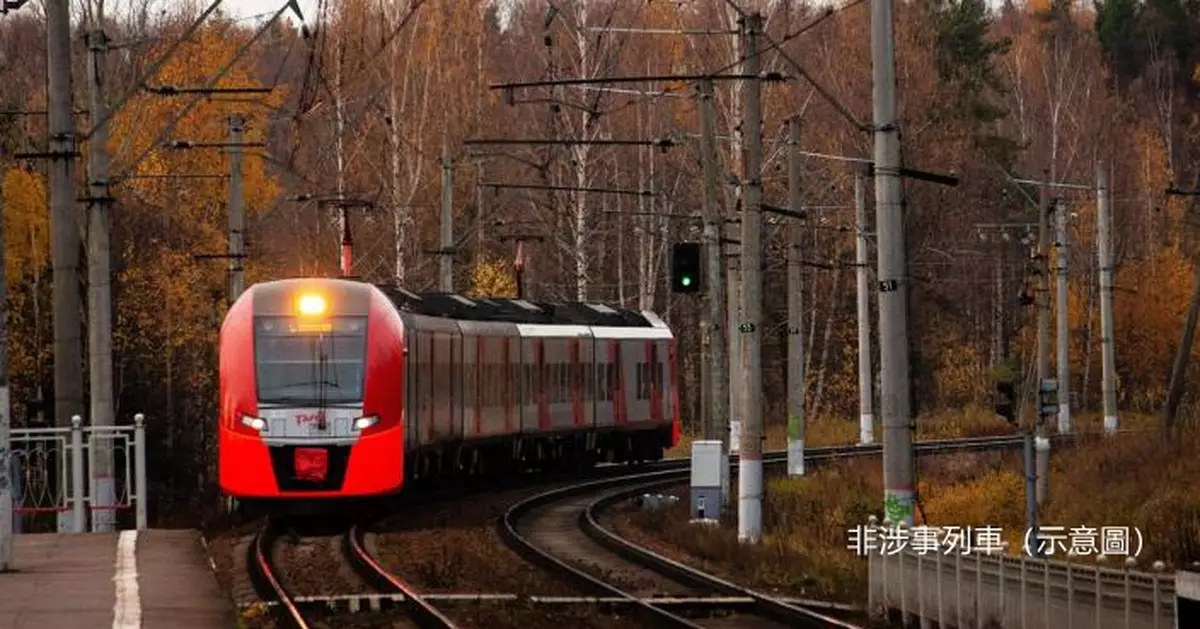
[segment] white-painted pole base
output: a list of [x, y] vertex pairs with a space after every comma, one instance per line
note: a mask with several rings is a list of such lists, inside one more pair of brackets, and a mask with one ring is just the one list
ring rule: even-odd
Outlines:
[[1049, 480], [1048, 476], [1050, 468], [1050, 457], [1051, 443], [1049, 438], [1041, 437], [1035, 437], [1036, 469], [1045, 471], [1037, 478], [1036, 493], [1036, 498], [1039, 505], [1049, 498]]
[[804, 456], [804, 439], [789, 439], [788, 444], [788, 472], [789, 476], [803, 476], [805, 473]]
[[722, 507], [728, 507], [732, 499], [731, 494], [731, 467], [728, 453], [722, 453], [721, 477], [722, 501]]
[[112, 532], [115, 528], [115, 517], [116, 495], [114, 479], [110, 477], [92, 477], [95, 500], [95, 506], [92, 511], [91, 518], [92, 532], [105, 533]]
[[763, 526], [762, 521], [763, 480], [762, 471], [763, 465], [761, 459], [747, 460], [744, 455], [739, 460], [739, 500], [738, 523], [738, 541], [745, 543], [757, 543], [761, 538]]
[[873, 414], [869, 413], [860, 414], [860, 445], [873, 444]]
[[1116, 431], [1118, 426], [1118, 419], [1116, 415], [1113, 415], [1104, 417], [1104, 429], [1106, 433], [1112, 433]]
[[1071, 434], [1071, 417], [1069, 405], [1060, 405], [1059, 412], [1057, 418], [1057, 429], [1059, 434]]

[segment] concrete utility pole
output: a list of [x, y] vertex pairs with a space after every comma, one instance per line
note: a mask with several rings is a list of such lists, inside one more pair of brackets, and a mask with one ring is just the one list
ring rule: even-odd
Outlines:
[[[804, 476], [805, 403], [804, 344], [802, 335], [803, 325], [803, 308], [801, 255], [804, 231], [802, 222], [794, 218], [789, 226], [790, 239], [787, 261], [788, 302], [787, 355], [788, 367], [787, 371], [788, 445], [788, 476]], [[789, 208], [794, 212], [800, 212], [802, 203], [801, 179], [802, 175], [801, 136], [801, 120], [794, 116], [788, 121], [789, 133]]]
[[1071, 433], [1070, 412], [1070, 394], [1069, 331], [1068, 260], [1068, 232], [1067, 228], [1068, 216], [1062, 199], [1057, 199], [1056, 204], [1056, 242], [1057, 248], [1056, 281], [1057, 294], [1056, 301], [1057, 332], [1056, 334], [1057, 348], [1058, 398], [1058, 433], [1063, 434]]
[[743, 127], [745, 139], [743, 185], [745, 190], [741, 229], [742, 261], [742, 310], [739, 331], [742, 338], [745, 387], [743, 402], [744, 433], [740, 442], [738, 540], [755, 543], [761, 538], [763, 489], [762, 466], [763, 436], [761, 350], [762, 281], [761, 276], [762, 183], [761, 178], [762, 153], [761, 142], [761, 86], [758, 41], [763, 25], [762, 14], [747, 15], [742, 21], [744, 74], [756, 77], [742, 82], [745, 107]]
[[993, 300], [993, 333], [991, 355], [991, 364], [1000, 366], [1006, 359], [1005, 328], [1005, 289], [1004, 274], [1007, 257], [1007, 252], [1002, 240], [993, 268], [994, 291]]
[[868, 232], [865, 192], [865, 169], [855, 172], [854, 188], [856, 215], [855, 233], [856, 237], [857, 320], [858, 330], [858, 374], [860, 398], [860, 444], [873, 444], [873, 380], [870, 335], [871, 327], [869, 301]]
[[245, 120], [241, 114], [232, 114], [227, 119], [230, 137], [229, 153], [231, 170], [229, 192], [228, 238], [229, 270], [228, 288], [230, 306], [240, 296], [244, 289], [244, 216], [245, 218], [243, 179], [243, 135]]
[[[1039, 233], [1037, 255], [1038, 280], [1037, 285], [1037, 360], [1038, 390], [1052, 378], [1050, 366], [1050, 324], [1051, 312], [1049, 292], [1049, 264], [1048, 257], [1050, 236], [1049, 223], [1050, 204], [1047, 184], [1043, 183], [1040, 188], [1040, 196], [1038, 226]], [[1047, 431], [1048, 417], [1039, 405], [1035, 435], [1037, 490], [1037, 501], [1039, 505], [1044, 501], [1048, 487], [1049, 455], [1049, 441]], [[1044, 180], [1048, 181], [1048, 173], [1044, 173]]]
[[726, 325], [726, 309], [722, 257], [724, 249], [722, 242], [724, 217], [718, 202], [718, 173], [715, 134], [714, 87], [711, 78], [700, 81], [701, 152], [705, 184], [703, 194], [704, 234], [706, 262], [705, 307], [701, 314], [706, 346], [707, 380], [702, 387], [707, 391], [708, 421], [704, 427], [706, 439], [724, 441], [723, 452], [728, 452], [729, 390], [725, 337], [730, 326]]
[[1100, 298], [1103, 379], [1102, 383], [1104, 426], [1105, 432], [1112, 433], [1117, 429], [1118, 423], [1115, 384], [1115, 355], [1113, 317], [1113, 272], [1111, 224], [1109, 194], [1105, 165], [1101, 161], [1096, 168], [1098, 208], [1097, 216], [1098, 228], [1098, 266]]
[[[89, 217], [87, 258], [88, 276], [88, 298], [87, 302], [89, 341], [88, 347], [91, 414], [92, 427], [111, 427], [114, 423], [112, 364], [112, 315], [110, 247], [111, 213], [110, 208], [107, 105], [104, 89], [106, 56], [108, 51], [107, 37], [102, 28], [103, 16], [101, 12], [87, 36], [88, 51], [87, 84], [92, 118], [105, 121], [96, 127], [88, 141], [88, 195]], [[116, 514], [111, 508], [116, 502], [111, 438], [99, 438], [94, 441], [90, 470], [90, 493], [94, 501], [92, 532], [112, 532]]]
[[439, 282], [441, 292], [448, 293], [453, 292], [453, 213], [453, 165], [447, 148], [443, 146], [443, 153], [441, 167], [442, 177], [441, 186], [441, 215], [440, 238], [440, 267]]
[[[47, 31], [48, 134], [50, 205], [53, 245], [54, 353], [55, 426], [62, 428], [71, 427], [71, 417], [83, 414], [82, 332], [79, 257], [81, 226], [76, 209], [75, 170], [76, 134], [73, 118], [69, 1], [65, 0], [48, 0], [45, 5]], [[66, 474], [58, 482], [69, 496], [82, 489], [73, 487], [70, 481], [74, 474], [68, 463]], [[69, 512], [59, 514], [59, 531], [71, 530], [73, 520]]]
[[741, 402], [745, 392], [742, 347], [742, 336], [738, 330], [741, 314], [742, 287], [741, 276], [741, 246], [736, 253], [725, 251], [727, 276], [727, 336], [729, 347], [728, 366], [729, 380], [729, 415], [728, 430], [720, 436], [725, 444], [725, 451], [731, 453], [740, 450], [744, 408]]
[[[11, 448], [11, 425], [9, 391], [6, 366], [7, 358], [7, 311], [6, 300], [0, 299], [0, 573], [12, 569], [12, 544], [14, 516], [13, 494], [11, 473], [12, 469]], [[7, 295], [6, 272], [6, 247], [0, 245], [0, 295]], [[5, 221], [0, 219], [0, 243], [6, 243]], [[0, 193], [0, 217], [6, 216], [4, 198]]]
[[895, 75], [892, 0], [871, 0], [871, 30], [875, 149], [874, 153], [879, 294], [878, 298], [881, 369], [881, 402], [883, 437], [883, 464], [885, 517], [894, 524], [913, 525], [914, 488], [913, 484], [914, 460], [910, 420], [910, 389], [907, 298], [907, 271], [900, 171], [900, 143], [898, 122], [895, 112]]

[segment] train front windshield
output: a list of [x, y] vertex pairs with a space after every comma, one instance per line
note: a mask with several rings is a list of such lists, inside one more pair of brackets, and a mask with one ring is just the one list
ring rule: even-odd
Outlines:
[[360, 403], [363, 398], [366, 346], [367, 317], [329, 317], [317, 322], [292, 317], [257, 317], [255, 324], [255, 356], [258, 397], [259, 403], [295, 406], [321, 406]]

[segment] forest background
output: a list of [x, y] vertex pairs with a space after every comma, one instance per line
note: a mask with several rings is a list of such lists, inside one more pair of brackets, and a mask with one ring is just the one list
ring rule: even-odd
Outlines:
[[[501, 9], [486, 0], [322, 0], [303, 30], [289, 13], [267, 31], [217, 85], [273, 88], [268, 95], [212, 95], [185, 117], [170, 139], [226, 142], [228, 114], [247, 116], [246, 141], [267, 143], [245, 152], [247, 283], [293, 275], [337, 275], [339, 235], [335, 211], [304, 196], [366, 198], [374, 209], [352, 212], [356, 275], [422, 292], [435, 290], [443, 152], [451, 158], [456, 239], [455, 286], [469, 294], [512, 294], [513, 235], [536, 232], [546, 239], [523, 244], [528, 295], [536, 300], [588, 299], [660, 312], [681, 339], [682, 416], [693, 429], [698, 418], [698, 299], [669, 292], [669, 244], [699, 238], [700, 222], [669, 217], [700, 211], [702, 187], [695, 83], [667, 81], [521, 90], [511, 105], [489, 84], [548, 78], [695, 74], [738, 66], [738, 41], [729, 34], [696, 35], [602, 32], [601, 27], [733, 31], [738, 14], [723, 0], [562, 0], [548, 23], [546, 2], [514, 0]], [[915, 401], [920, 414], [990, 404], [993, 378], [1008, 372], [1029, 383], [1033, 356], [1030, 250], [1020, 237], [986, 238], [978, 223], [1036, 222], [1037, 189], [1007, 182], [1009, 176], [1092, 184], [1098, 159], [1111, 173], [1116, 270], [1115, 308], [1119, 406], [1145, 412], [1161, 405], [1199, 254], [1191, 199], [1164, 195], [1167, 187], [1200, 188], [1200, 5], [1179, 0], [1005, 3], [991, 8], [980, 0], [910, 0], [896, 3], [896, 59], [904, 164], [962, 177], [956, 189], [910, 181], [905, 184], [912, 291]], [[149, 417], [152, 518], [158, 522], [192, 517], [212, 506], [217, 334], [226, 306], [226, 263], [192, 256], [226, 251], [228, 178], [129, 178], [113, 189], [114, 367], [118, 424], [140, 411]], [[16, 159], [17, 152], [45, 150], [45, 34], [42, 7], [33, 2], [0, 18], [0, 150], [6, 220], [10, 364], [16, 426], [33, 425], [53, 393], [50, 258], [45, 162]], [[833, 208], [809, 213], [804, 248], [806, 403], [810, 423], [857, 418], [853, 171], [846, 163], [809, 157], [804, 164], [804, 203]], [[869, 3], [741, 2], [763, 10], [769, 36], [859, 123], [870, 123]], [[853, 124], [778, 52], [767, 52], [763, 66], [794, 78], [764, 87], [764, 200], [786, 206], [786, 118], [800, 114], [805, 152], [863, 157], [872, 155], [872, 134]], [[1100, 405], [1095, 193], [1064, 189], [1069, 212], [1071, 389], [1081, 410]], [[114, 170], [140, 175], [228, 173], [228, 155], [217, 149], [173, 150], [154, 143], [182, 100], [142, 90], [114, 117], [109, 144]], [[157, 6], [134, 0], [108, 10], [108, 94], [124, 94], [205, 7], [193, 1]], [[785, 423], [785, 222], [771, 218], [765, 233], [764, 373], [768, 425]], [[215, 75], [254, 34], [257, 25], [217, 12], [168, 61], [150, 84], [196, 88]], [[741, 107], [736, 82], [717, 82], [717, 134], [722, 172], [742, 171]], [[477, 147], [463, 140], [498, 137], [674, 139], [671, 149], [631, 146]], [[87, 123], [84, 32], [76, 25], [73, 41], [75, 102], [80, 125]], [[483, 188], [481, 182], [650, 190], [655, 196]], [[738, 187], [726, 183], [722, 204], [737, 208]]]

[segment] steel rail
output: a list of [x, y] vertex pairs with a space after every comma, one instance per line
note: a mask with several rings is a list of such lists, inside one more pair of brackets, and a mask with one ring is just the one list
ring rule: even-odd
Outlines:
[[368, 577], [368, 579], [376, 583], [380, 590], [393, 590], [404, 596], [409, 608], [411, 619], [424, 629], [459, 629], [457, 625], [417, 592], [414, 588], [398, 576], [390, 572], [377, 561], [366, 548], [364, 532], [359, 524], [355, 524], [346, 534], [346, 541], [349, 553], [355, 562]]
[[275, 600], [280, 608], [284, 610], [284, 620], [288, 625], [297, 629], [310, 629], [311, 625], [304, 619], [290, 594], [277, 578], [273, 564], [270, 558], [270, 551], [280, 534], [274, 523], [269, 520], [256, 535], [249, 548], [249, 565], [252, 581], [256, 582], [260, 597], [265, 601]]

